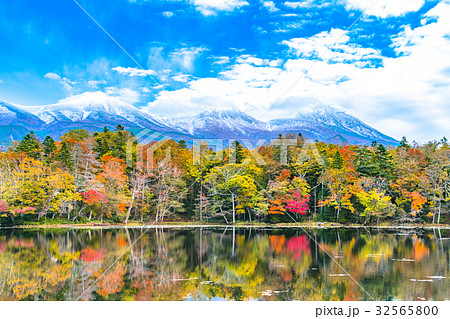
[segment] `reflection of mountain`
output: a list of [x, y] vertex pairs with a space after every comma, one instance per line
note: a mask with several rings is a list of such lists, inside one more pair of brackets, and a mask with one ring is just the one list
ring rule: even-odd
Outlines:
[[165, 119], [159, 119], [139, 109], [132, 105], [100, 92], [88, 92], [65, 99], [56, 104], [44, 106], [22, 107], [0, 102], [0, 136], [4, 142], [20, 138], [30, 130], [34, 130], [41, 138], [48, 134], [57, 138], [72, 128], [83, 128], [89, 131], [101, 131], [105, 126], [111, 128], [119, 124], [136, 133], [144, 129], [158, 132], [171, 138], [188, 140], [199, 139], [248, 139], [252, 140], [276, 138], [279, 134], [300, 133], [305, 137], [310, 139], [339, 144], [368, 144], [375, 140], [380, 143], [394, 145], [398, 142], [383, 134], [343, 111], [329, 106], [314, 103], [306, 108], [301, 108], [295, 116], [288, 118], [274, 119], [266, 123], [256, 119], [245, 113], [237, 110], [224, 110], [210, 109], [191, 117], [181, 117]]

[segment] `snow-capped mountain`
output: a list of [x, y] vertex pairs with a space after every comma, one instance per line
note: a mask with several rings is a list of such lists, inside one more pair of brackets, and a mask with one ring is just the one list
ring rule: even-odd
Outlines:
[[215, 138], [232, 139], [247, 138], [252, 139], [267, 135], [268, 130], [268, 126], [266, 123], [259, 121], [247, 114], [238, 110], [219, 110], [210, 108], [192, 117], [172, 118], [167, 119], [169, 125], [183, 132], [194, 136], [198, 138]]
[[0, 101], [0, 136], [1, 144], [8, 144], [15, 140], [19, 139], [29, 132], [30, 128], [39, 130], [46, 124], [36, 116], [29, 112], [19, 107], [6, 102]]
[[129, 129], [134, 128], [147, 128], [162, 131], [171, 130], [158, 120], [150, 115], [143, 112], [134, 106], [101, 92], [87, 92], [82, 94], [70, 97], [60, 101], [56, 104], [45, 106], [37, 106], [27, 107], [28, 111], [34, 114], [47, 124], [47, 128], [58, 129], [60, 128], [65, 129], [69, 127], [80, 127], [90, 129], [100, 128], [105, 126], [110, 127], [120, 124]]
[[18, 106], [13, 105], [2, 101], [0, 101], [0, 125], [17, 125], [32, 126], [34, 127], [45, 124], [38, 117]]
[[341, 109], [317, 103], [300, 109], [292, 118], [273, 119], [267, 123], [261, 121], [239, 110], [223, 110], [211, 108], [192, 117], [164, 118], [158, 118], [116, 98], [100, 92], [87, 92], [60, 101], [56, 104], [44, 106], [21, 106], [0, 102], [0, 137], [4, 142], [13, 139], [19, 139], [32, 129], [42, 139], [46, 134], [58, 138], [70, 129], [81, 128], [91, 131], [99, 131], [105, 127], [114, 128], [118, 123], [137, 134], [143, 129], [148, 129], [177, 140], [183, 139], [188, 142], [194, 139], [222, 139], [226, 140], [241, 139], [255, 140], [276, 138], [279, 134], [300, 133], [306, 138], [333, 143], [360, 144], [369, 144], [375, 140], [380, 143], [396, 145], [397, 141], [383, 134], [354, 117], [346, 113]]
[[395, 139], [383, 134], [356, 118], [344, 112], [342, 109], [318, 103], [316, 103], [303, 108], [292, 117], [269, 120], [270, 130], [275, 133], [296, 132], [302, 133], [306, 138], [333, 143], [366, 144], [372, 141], [376, 141], [387, 144], [395, 144], [399, 143]]

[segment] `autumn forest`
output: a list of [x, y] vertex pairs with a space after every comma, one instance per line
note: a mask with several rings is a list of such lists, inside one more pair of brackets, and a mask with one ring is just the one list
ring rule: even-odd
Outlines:
[[192, 222], [233, 224], [254, 222], [279, 223], [331, 222], [345, 224], [386, 225], [428, 223], [438, 224], [448, 222], [450, 179], [450, 148], [446, 139], [421, 145], [410, 143], [404, 138], [397, 147], [388, 147], [374, 142], [369, 146], [347, 146], [305, 141], [300, 134], [289, 134], [256, 149], [248, 149], [237, 141], [230, 142], [227, 148], [215, 150], [205, 142], [189, 147], [185, 141], [166, 140], [141, 145], [132, 134], [119, 125], [113, 130], [106, 129], [92, 134], [82, 129], [70, 130], [56, 141], [48, 135], [42, 142], [32, 132], [0, 153], [0, 199], [1, 226], [42, 223], [87, 223], [91, 222], [128, 223]]

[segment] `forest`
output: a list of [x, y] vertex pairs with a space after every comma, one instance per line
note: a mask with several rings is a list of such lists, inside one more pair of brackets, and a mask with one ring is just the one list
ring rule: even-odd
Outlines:
[[308, 141], [300, 134], [287, 134], [261, 146], [250, 148], [246, 142], [232, 141], [225, 148], [215, 149], [205, 141], [189, 146], [186, 141], [164, 140], [144, 144], [139, 143], [133, 134], [119, 125], [112, 129], [105, 128], [102, 132], [90, 133], [83, 129], [70, 130], [56, 141], [49, 135], [42, 141], [32, 132], [3, 150], [0, 155], [0, 226], [28, 224], [77, 223], [116, 223], [124, 224], [173, 222], [206, 223], [330, 223], [376, 225], [420, 224], [447, 224], [450, 204], [450, 147], [446, 138], [421, 144], [402, 139], [398, 146], [385, 146], [374, 141], [370, 146], [340, 145]]

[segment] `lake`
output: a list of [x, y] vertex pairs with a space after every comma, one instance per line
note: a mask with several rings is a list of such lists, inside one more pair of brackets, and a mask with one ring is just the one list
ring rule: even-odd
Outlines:
[[64, 229], [0, 230], [0, 300], [373, 300], [448, 300], [450, 296], [449, 281], [449, 229], [399, 229], [391, 230], [363, 228], [308, 229], [297, 228], [130, 228]]

